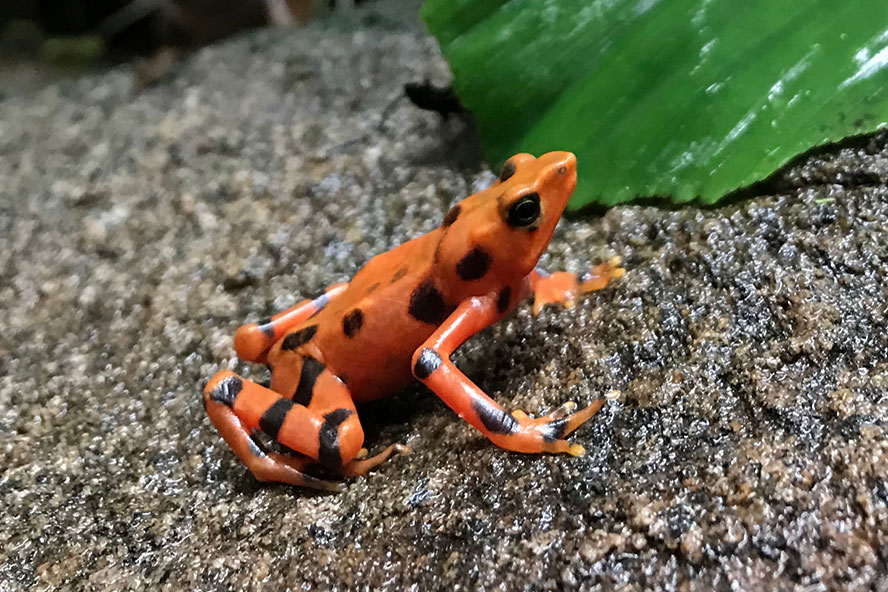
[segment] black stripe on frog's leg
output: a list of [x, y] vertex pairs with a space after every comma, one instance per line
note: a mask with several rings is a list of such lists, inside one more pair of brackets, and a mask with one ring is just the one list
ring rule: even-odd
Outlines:
[[317, 332], [318, 326], [316, 325], [311, 325], [289, 334], [284, 338], [281, 344], [281, 351], [292, 351], [311, 340]]
[[320, 312], [329, 304], [330, 300], [329, 296], [325, 293], [313, 299], [312, 304], [316, 310], [312, 313], [309, 318], [310, 318], [316, 315]]
[[254, 456], [259, 457], [264, 457], [268, 455], [266, 451], [258, 440], [252, 436], [248, 436], [247, 439], [247, 444], [250, 451]]
[[273, 318], [269, 317], [258, 322], [259, 330], [263, 332], [268, 338], [273, 339], [275, 336], [275, 330], [272, 319]]
[[477, 414], [482, 423], [491, 433], [507, 435], [516, 432], [520, 427], [519, 423], [512, 415], [501, 408], [493, 406], [483, 399], [476, 398], [471, 401], [472, 408]]
[[281, 398], [274, 402], [262, 415], [259, 420], [259, 427], [261, 431], [276, 440], [278, 433], [286, 418], [287, 413], [292, 409], [295, 403], [289, 399]]
[[241, 379], [237, 377], [228, 377], [217, 385], [210, 394], [210, 399], [223, 404], [229, 407], [232, 407], [237, 396], [243, 388], [243, 384]]
[[439, 368], [442, 362], [442, 358], [438, 352], [433, 349], [428, 348], [424, 348], [415, 363], [413, 371], [417, 379], [424, 380], [430, 376], [433, 372]]
[[568, 425], [570, 417], [566, 417], [552, 421], [547, 425], [542, 435], [545, 441], [550, 442], [562, 439], [565, 435]]
[[306, 406], [311, 402], [315, 384], [319, 376], [326, 370], [326, 366], [317, 360], [309, 356], [304, 356], [300, 376], [299, 383], [292, 398], [293, 402]]
[[319, 431], [319, 438], [318, 459], [321, 464], [329, 468], [337, 468], [341, 466], [342, 462], [340, 449], [339, 426], [349, 418], [353, 412], [347, 409], [337, 409], [324, 415], [324, 422]]

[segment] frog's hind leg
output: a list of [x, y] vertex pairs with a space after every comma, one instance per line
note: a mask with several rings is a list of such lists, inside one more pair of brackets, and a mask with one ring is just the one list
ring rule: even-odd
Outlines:
[[257, 396], [267, 400], [272, 395], [278, 395], [261, 386], [230, 372], [224, 371], [216, 374], [209, 382], [204, 391], [204, 402], [207, 413], [225, 441], [259, 481], [281, 482], [328, 491], [341, 491], [341, 484], [320, 479], [303, 472], [313, 461], [306, 457], [298, 457], [275, 453], [267, 452], [252, 435], [251, 432], [239, 418], [233, 404], [238, 400], [252, 399]]
[[[228, 371], [217, 372], [204, 389], [204, 399], [208, 414], [225, 440], [259, 480], [281, 482], [330, 490], [339, 489], [337, 484], [315, 478], [302, 471], [310, 464], [319, 463], [334, 471], [347, 476], [363, 474], [396, 452], [404, 453], [404, 449], [396, 444], [372, 458], [355, 460], [361, 452], [364, 435], [349, 391], [336, 376], [313, 358], [304, 357], [301, 364], [312, 366], [301, 378], [312, 383], [299, 385], [300, 403]], [[305, 459], [280, 454], [264, 453], [251, 436], [254, 430], [261, 431], [283, 445], [309, 458]]]
[[266, 363], [266, 356], [272, 345], [292, 329], [320, 311], [332, 300], [341, 294], [348, 287], [347, 282], [332, 285], [320, 296], [312, 300], [304, 300], [287, 310], [277, 314], [266, 320], [255, 323], [246, 324], [239, 327], [234, 336], [234, 344], [238, 357], [246, 361], [260, 363]]

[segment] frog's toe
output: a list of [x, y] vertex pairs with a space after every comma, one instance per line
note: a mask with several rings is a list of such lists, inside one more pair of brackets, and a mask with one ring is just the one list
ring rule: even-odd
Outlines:
[[353, 477], [363, 475], [373, 468], [383, 463], [396, 453], [401, 456], [405, 456], [410, 454], [411, 450], [409, 446], [400, 443], [396, 443], [389, 446], [381, 452], [369, 458], [361, 458], [355, 457], [355, 459], [343, 465], [341, 469], [342, 474], [346, 476]]
[[619, 279], [625, 275], [625, 269], [620, 267], [621, 261], [620, 257], [615, 256], [606, 262], [596, 266], [582, 277], [578, 289], [581, 294], [602, 289], [607, 286], [610, 281]]
[[548, 440], [544, 443], [543, 452], [555, 454], [568, 454], [574, 457], [581, 457], [585, 455], [586, 451], [582, 445], [578, 444], [573, 444], [563, 439], [557, 440]]
[[563, 439], [591, 418], [604, 405], [604, 400], [599, 399], [583, 409], [571, 414], [572, 410], [576, 408], [576, 404], [572, 402], [565, 403], [551, 414], [538, 420], [543, 438], [551, 444], [546, 451], [568, 453], [574, 456], [582, 456], [585, 450], [578, 449], [568, 443]]
[[577, 408], [577, 404], [572, 401], [567, 401], [551, 412], [547, 417], [550, 419], [555, 420], [563, 418], [569, 415]]

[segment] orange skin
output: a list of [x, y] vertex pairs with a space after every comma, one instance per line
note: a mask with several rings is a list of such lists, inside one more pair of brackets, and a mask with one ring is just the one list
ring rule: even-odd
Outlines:
[[[567, 272], [545, 275], [533, 269], [549, 242], [576, 183], [576, 158], [569, 152], [550, 152], [538, 158], [520, 153], [507, 161], [496, 184], [462, 201], [449, 210], [440, 228], [372, 258], [349, 282], [332, 286], [320, 297], [302, 302], [262, 323], [240, 326], [233, 340], [239, 358], [271, 366], [271, 385], [267, 388], [224, 370], [216, 374], [203, 390], [206, 411], [227, 443], [258, 479], [337, 491], [341, 484], [311, 476], [309, 469], [318, 463], [343, 476], [362, 475], [395, 453], [408, 454], [408, 447], [395, 443], [373, 458], [366, 458], [362, 430], [354, 403], [384, 397], [418, 379], [497, 446], [519, 452], [584, 454], [582, 446], [569, 443], [563, 438], [593, 416], [604, 403], [600, 399], [574, 414], [575, 404], [566, 403], [545, 417], [532, 418], [520, 411], [506, 412], [451, 363], [450, 356], [467, 338], [508, 315], [526, 296], [535, 295], [534, 314], [547, 302], [571, 306], [582, 293], [602, 288], [623, 273], [616, 260], [597, 266], [583, 283]], [[281, 454], [266, 452], [252, 434], [258, 429], [298, 454]]]

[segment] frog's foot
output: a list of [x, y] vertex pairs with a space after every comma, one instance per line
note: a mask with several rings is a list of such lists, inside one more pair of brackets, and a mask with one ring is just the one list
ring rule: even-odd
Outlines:
[[577, 404], [573, 401], [567, 401], [555, 409], [546, 416], [553, 420], [564, 418], [569, 415], [577, 408]]
[[[265, 482], [280, 482], [333, 492], [341, 492], [345, 490], [344, 484], [334, 481], [324, 480], [304, 472], [305, 468], [313, 465], [314, 461], [307, 457], [300, 457], [277, 453], [267, 453], [268, 462], [260, 465], [248, 466], [256, 479]], [[298, 480], [290, 479], [295, 473], [299, 474]]]
[[518, 409], [508, 413], [479, 390], [469, 402], [469, 410], [459, 413], [487, 436], [492, 442], [505, 449], [525, 453], [565, 453], [577, 457], [585, 455], [584, 446], [569, 443], [565, 438], [590, 419], [600, 410], [605, 401], [601, 399], [595, 401], [587, 407], [575, 412], [576, 404], [569, 401], [543, 417], [533, 418]]
[[[569, 401], [564, 403], [545, 416], [551, 420], [556, 420], [567, 416], [575, 410], [577, 406], [575, 402]], [[520, 422], [526, 420], [531, 420], [530, 416], [525, 412], [518, 408], [512, 410], [511, 415]]]
[[389, 446], [384, 450], [378, 454], [366, 459], [367, 454], [366, 449], [362, 449], [363, 454], [359, 453], [355, 460], [343, 465], [340, 472], [345, 476], [353, 477], [365, 475], [367, 472], [388, 460], [395, 452], [401, 456], [406, 456], [411, 453], [411, 449], [407, 445], [396, 443]]
[[[539, 418], [514, 417], [521, 428], [515, 430], [518, 442], [514, 444], [520, 447], [528, 446], [526, 450], [507, 445], [503, 447], [523, 452], [537, 452], [566, 453], [576, 457], [585, 455], [585, 448], [578, 444], [571, 444], [564, 439], [598, 412], [604, 404], [605, 400], [599, 399], [579, 411], [572, 413], [577, 407], [575, 402], [566, 402], [547, 415]], [[542, 450], [537, 450], [542, 439]]]
[[546, 304], [560, 304], [566, 308], [572, 308], [576, 303], [577, 298], [586, 293], [602, 289], [613, 279], [617, 279], [623, 276], [625, 271], [620, 265], [620, 257], [613, 257], [608, 262], [597, 265], [580, 280], [575, 274], [567, 272], [557, 272], [546, 275], [542, 271], [536, 270], [530, 276], [534, 299], [533, 312], [537, 316]]

